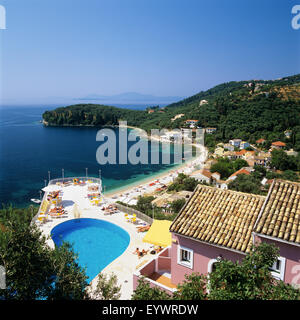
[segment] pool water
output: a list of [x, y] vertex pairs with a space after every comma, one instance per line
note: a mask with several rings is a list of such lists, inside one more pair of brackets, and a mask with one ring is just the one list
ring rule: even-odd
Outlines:
[[86, 267], [86, 273], [89, 282], [109, 264], [124, 252], [128, 246], [130, 241], [130, 236], [126, 231], [116, 225], [103, 220], [85, 218], [75, 219], [64, 222], [53, 228], [51, 232], [52, 239], [57, 246], [61, 245], [64, 240], [72, 244], [75, 252], [78, 256], [78, 262], [82, 267]]

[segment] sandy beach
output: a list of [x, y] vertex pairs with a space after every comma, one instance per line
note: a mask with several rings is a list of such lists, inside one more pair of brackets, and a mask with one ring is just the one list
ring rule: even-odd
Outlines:
[[125, 202], [129, 204], [132, 200], [137, 198], [140, 195], [153, 193], [156, 189], [163, 185], [167, 185], [173, 182], [173, 180], [177, 177], [179, 173], [184, 173], [188, 175], [195, 171], [195, 167], [198, 166], [202, 167], [207, 157], [207, 150], [204, 146], [200, 145], [193, 144], [191, 145], [201, 150], [200, 155], [185, 162], [172, 169], [165, 172], [160, 173], [136, 182], [130, 185], [124, 186], [106, 193], [104, 195], [107, 200], [112, 202], [119, 201]]

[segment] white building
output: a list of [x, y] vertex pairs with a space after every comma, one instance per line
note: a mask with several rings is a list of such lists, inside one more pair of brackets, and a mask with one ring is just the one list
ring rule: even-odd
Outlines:
[[175, 121], [175, 120], [180, 118], [184, 116], [184, 114], [176, 114], [178, 115], [174, 115], [176, 116], [171, 119], [172, 122]]
[[250, 145], [248, 142], [244, 141], [243, 140], [240, 144], [240, 149], [245, 149], [251, 146]]
[[229, 140], [229, 143], [235, 147], [239, 148], [240, 147], [240, 143], [243, 141], [240, 139], [231, 139], [233, 140]]
[[218, 128], [211, 127], [207, 127], [209, 128], [205, 128], [205, 132], [209, 134], [210, 134], [214, 133], [217, 129]]
[[204, 99], [200, 101], [199, 106], [201, 106], [207, 104], [208, 102], [208, 101]]

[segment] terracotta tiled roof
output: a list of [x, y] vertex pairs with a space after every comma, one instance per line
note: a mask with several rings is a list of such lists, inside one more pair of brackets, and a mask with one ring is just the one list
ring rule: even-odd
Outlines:
[[225, 247], [243, 252], [249, 252], [251, 247], [252, 241], [251, 233], [260, 211], [265, 200], [265, 197], [256, 195], [243, 193], [230, 190], [223, 190], [208, 186], [198, 185], [194, 193], [183, 209], [172, 223], [169, 231], [208, 243]]
[[193, 176], [194, 176], [198, 174], [201, 174], [207, 177], [207, 178], [211, 178], [212, 174], [210, 171], [211, 170], [205, 169], [202, 169], [195, 171], [190, 175]]
[[300, 184], [292, 182], [277, 180], [275, 180], [272, 185], [266, 203], [257, 223], [255, 230], [257, 233], [281, 239], [290, 242], [300, 244]]
[[265, 142], [265, 139], [262, 138], [256, 141], [257, 144], [261, 144], [261, 143]]
[[285, 143], [280, 141], [275, 141], [277, 142], [273, 142], [272, 145], [275, 146], [282, 146], [283, 147], [287, 145]]
[[243, 149], [240, 151], [236, 151], [235, 154], [238, 155], [243, 155], [247, 153], [247, 150]]
[[247, 170], [242, 168], [242, 169], [239, 170], [232, 174], [230, 177], [236, 176], [242, 174], [250, 175], [250, 172]]
[[201, 172], [203, 175], [209, 178], [211, 178], [212, 174], [210, 171], [211, 170], [206, 169], [202, 169]]

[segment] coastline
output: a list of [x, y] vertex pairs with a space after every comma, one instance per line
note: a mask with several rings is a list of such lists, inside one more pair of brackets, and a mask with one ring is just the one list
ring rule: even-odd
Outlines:
[[[165, 184], [169, 184], [177, 175], [177, 173], [182, 172], [194, 163], [194, 165], [200, 165], [204, 163], [207, 157], [207, 150], [204, 146], [191, 143], [187, 143], [190, 145], [203, 150], [206, 158], [202, 159], [203, 153], [202, 151], [200, 157], [199, 155], [191, 158], [184, 162], [172, 165], [172, 167], [161, 172], [156, 173], [148, 177], [144, 177], [128, 184], [118, 187], [116, 187], [111, 190], [104, 192], [102, 191], [105, 198], [113, 200], [112, 197], [116, 198], [124, 193], [128, 193], [133, 192], [134, 189], [141, 187], [147, 191], [148, 184], [155, 181], [159, 179], [164, 179], [169, 178], [170, 181]], [[130, 131], [131, 130], [137, 130], [141, 131], [141, 138], [146, 139], [150, 141], [152, 140], [160, 143], [159, 137], [150, 135], [143, 129], [137, 127], [131, 126], [126, 124], [126, 128]], [[50, 124], [43, 120], [43, 125], [49, 127], [53, 126], [58, 127], [98, 127], [93, 125], [54, 125]], [[123, 126], [100, 126], [103, 127], [119, 128]]]
[[170, 170], [168, 169], [164, 172], [159, 173], [143, 179], [138, 180], [122, 187], [116, 188], [113, 190], [103, 193], [104, 196], [109, 198], [123, 193], [128, 192], [135, 188], [139, 186], [145, 186], [155, 180], [164, 178], [174, 173], [174, 171], [180, 170], [186, 164], [180, 164], [182, 165], [175, 166]]
[[[190, 169], [194, 165], [203, 165], [207, 157], [207, 148], [201, 145], [191, 144], [197, 148], [203, 149], [205, 155], [204, 158], [202, 153], [197, 157], [192, 158], [185, 162], [181, 164], [176, 165], [169, 170], [169, 169], [164, 172], [159, 173], [147, 178], [134, 182], [133, 183], [105, 193], [103, 194], [105, 198], [110, 198], [111, 200], [115, 200], [111, 197], [116, 197], [120, 196], [124, 193], [131, 193], [135, 189], [139, 187], [148, 189], [147, 188], [149, 183], [162, 179], [168, 178], [172, 180], [179, 174], [177, 173], [183, 172], [187, 169]], [[171, 181], [170, 181], [165, 184], [169, 184]]]

